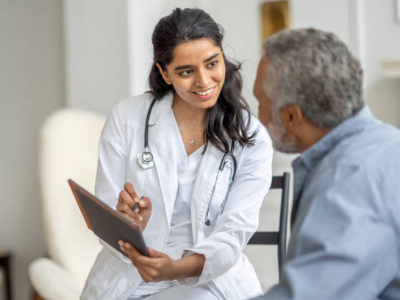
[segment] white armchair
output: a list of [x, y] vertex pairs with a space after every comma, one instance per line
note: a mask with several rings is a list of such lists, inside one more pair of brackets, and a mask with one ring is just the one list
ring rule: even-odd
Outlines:
[[93, 193], [97, 163], [97, 147], [100, 134], [106, 117], [92, 113], [73, 109], [62, 109], [50, 115], [45, 121], [42, 127], [39, 138], [39, 177], [41, 192], [42, 211], [46, 241], [47, 257], [39, 258], [31, 263], [28, 271], [30, 280], [34, 289], [39, 296], [47, 300], [70, 300], [79, 299], [85, 280], [101, 246], [96, 236], [88, 230], [67, 182], [69, 177]]

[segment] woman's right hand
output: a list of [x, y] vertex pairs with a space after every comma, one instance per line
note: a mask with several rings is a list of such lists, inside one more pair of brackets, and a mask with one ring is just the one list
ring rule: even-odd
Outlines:
[[[135, 222], [142, 232], [143, 232], [146, 227], [152, 211], [152, 205], [150, 199], [147, 197], [143, 197], [139, 199], [134, 188], [132, 184], [127, 181], [124, 185], [124, 189], [120, 192], [116, 209], [131, 221]], [[133, 211], [132, 209], [136, 203], [139, 206]]]

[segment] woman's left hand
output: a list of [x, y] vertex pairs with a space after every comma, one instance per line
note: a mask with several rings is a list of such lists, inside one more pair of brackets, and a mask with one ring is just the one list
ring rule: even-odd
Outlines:
[[137, 269], [142, 278], [146, 282], [150, 282], [167, 281], [174, 280], [176, 277], [174, 273], [174, 264], [176, 261], [172, 259], [167, 255], [163, 253], [157, 251], [148, 247], [149, 257], [143, 255], [128, 243], [122, 242], [124, 241], [119, 241], [119, 245], [121, 249], [131, 261], [132, 263]]

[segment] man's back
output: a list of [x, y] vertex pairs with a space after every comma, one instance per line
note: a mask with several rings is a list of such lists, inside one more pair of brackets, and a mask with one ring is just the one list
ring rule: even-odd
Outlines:
[[[335, 128], [331, 132], [302, 154], [301, 158], [294, 162], [294, 220], [283, 281], [290, 277], [291, 289], [294, 295], [291, 299], [375, 299], [379, 297], [383, 299], [398, 299], [400, 292], [400, 219], [398, 215], [400, 211], [400, 185], [397, 176], [400, 165], [400, 131], [376, 120], [371, 114], [368, 108], [364, 108], [354, 117], [347, 120]], [[281, 294], [279, 285], [266, 295]]]

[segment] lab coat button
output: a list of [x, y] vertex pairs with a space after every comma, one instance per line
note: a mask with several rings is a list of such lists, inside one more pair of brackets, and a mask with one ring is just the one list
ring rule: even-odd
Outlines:
[[227, 291], [226, 289], [225, 294], [228, 299], [232, 297], [232, 291], [228, 290]]

